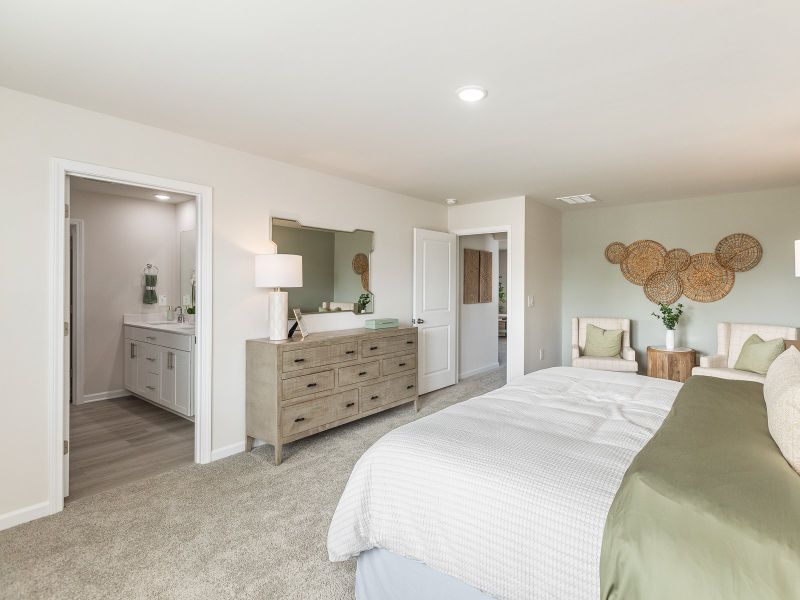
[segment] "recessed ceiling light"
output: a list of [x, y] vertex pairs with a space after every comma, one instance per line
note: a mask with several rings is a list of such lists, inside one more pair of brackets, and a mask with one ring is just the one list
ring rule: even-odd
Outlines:
[[456, 204], [457, 202], [457, 200], [453, 198], [449, 198], [445, 200], [445, 202], [446, 204], [451, 206]]
[[155, 198], [161, 201], [166, 201], [170, 200], [170, 196], [166, 194], [155, 194]]
[[571, 205], [578, 204], [584, 204], [593, 203], [597, 201], [589, 194], [581, 194], [577, 195], [561, 197], [555, 198], [558, 200]]
[[472, 103], [480, 101], [487, 97], [488, 93], [487, 89], [482, 86], [476, 85], [467, 85], [456, 90], [457, 97], [465, 102]]

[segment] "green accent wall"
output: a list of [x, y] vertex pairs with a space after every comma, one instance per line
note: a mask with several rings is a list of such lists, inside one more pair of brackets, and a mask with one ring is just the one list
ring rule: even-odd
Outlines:
[[646, 369], [646, 346], [664, 344], [665, 328], [650, 314], [656, 307], [644, 295], [643, 288], [630, 283], [624, 278], [618, 265], [611, 264], [604, 257], [604, 249], [610, 242], [619, 241], [627, 244], [640, 239], [651, 239], [659, 242], [668, 248], [684, 248], [691, 253], [713, 252], [718, 241], [726, 235], [739, 232], [755, 235], [765, 250], [761, 263], [751, 271], [737, 274], [733, 290], [721, 301], [706, 304], [690, 301], [684, 296], [679, 301], [687, 307], [678, 329], [678, 344], [694, 348], [704, 354], [716, 354], [716, 323], [722, 321], [745, 322], [800, 326], [800, 278], [794, 277], [794, 241], [800, 238], [800, 187], [794, 187], [624, 206], [577, 208], [566, 211], [562, 219], [562, 360], [565, 365], [570, 364], [571, 338], [571, 317], [576, 316], [606, 316], [632, 318], [632, 341], [641, 369]]

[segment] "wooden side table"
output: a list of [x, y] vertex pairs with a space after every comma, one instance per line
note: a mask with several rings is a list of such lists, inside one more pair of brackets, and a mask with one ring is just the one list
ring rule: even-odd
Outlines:
[[647, 349], [647, 376], [671, 380], [681, 382], [685, 382], [690, 376], [696, 360], [696, 351], [690, 348], [681, 347], [677, 347], [673, 350], [668, 350], [663, 346], [649, 346]]

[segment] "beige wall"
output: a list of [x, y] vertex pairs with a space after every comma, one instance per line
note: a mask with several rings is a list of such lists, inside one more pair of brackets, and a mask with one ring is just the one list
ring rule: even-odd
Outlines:
[[[498, 244], [491, 234], [479, 234], [481, 235], [460, 236], [459, 241], [459, 263], [458, 294], [460, 308], [459, 319], [459, 377], [468, 377], [498, 366], [498, 305], [499, 259]], [[487, 303], [464, 304], [463, 297], [464, 249], [486, 250], [492, 253], [492, 301]]]
[[562, 324], [563, 362], [568, 365], [571, 342], [570, 317], [583, 315], [628, 317], [632, 319], [632, 343], [642, 368], [646, 367], [646, 346], [664, 344], [664, 328], [651, 314], [656, 307], [644, 295], [642, 288], [627, 282], [618, 266], [608, 263], [604, 257], [605, 246], [612, 241], [627, 243], [640, 239], [656, 240], [669, 248], [684, 248], [692, 253], [713, 251], [718, 241], [728, 234], [740, 232], [752, 234], [761, 241], [764, 251], [761, 263], [751, 271], [737, 274], [733, 290], [721, 301], [704, 304], [680, 298], [687, 310], [678, 329], [678, 343], [692, 347], [704, 354], [716, 353], [716, 323], [720, 321], [749, 322], [799, 326], [800, 279], [794, 277], [794, 239], [800, 239], [800, 188], [785, 188], [619, 207], [601, 207], [571, 210], [563, 216], [563, 307]]
[[85, 285], [84, 396], [119, 391], [124, 388], [124, 358], [122, 318], [125, 313], [165, 313], [165, 306], [143, 304], [143, 270], [147, 262], [158, 266], [157, 295], [166, 295], [168, 305], [178, 304], [178, 282], [179, 256], [176, 241], [177, 214], [175, 205], [139, 199], [73, 190], [70, 197], [72, 218], [83, 220]]
[[[558, 210], [528, 198], [525, 207], [525, 275], [526, 297], [525, 346], [525, 372], [559, 365], [561, 361], [561, 329], [559, 323], [561, 312], [561, 287], [562, 281], [561, 250], [561, 237], [562, 215]], [[533, 306], [528, 306], [529, 297], [533, 302]]]
[[[48, 258], [50, 207], [50, 158], [59, 157], [212, 186], [214, 193], [213, 226], [214, 324], [213, 357], [212, 444], [216, 451], [242, 442], [244, 437], [245, 339], [266, 336], [266, 292], [253, 287], [253, 254], [269, 250], [267, 235], [271, 215], [297, 219], [306, 224], [341, 229], [361, 228], [375, 231], [373, 283], [378, 299], [376, 317], [397, 317], [407, 324], [411, 318], [412, 227], [447, 230], [447, 209], [442, 205], [395, 194], [147, 126], [0, 88], [0, 173], [3, 220], [0, 248], [6, 293], [0, 295], [0, 337], [4, 341], [0, 355], [4, 384], [0, 423], [0, 472], [2, 476], [0, 516], [46, 501], [48, 480], [47, 457]], [[343, 315], [310, 315], [309, 327], [319, 330], [360, 326], [367, 316]]]

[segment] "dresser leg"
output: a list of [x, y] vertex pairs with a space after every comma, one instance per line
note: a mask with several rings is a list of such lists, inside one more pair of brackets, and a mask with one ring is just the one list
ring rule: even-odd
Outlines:
[[254, 442], [254, 438], [250, 436], [246, 436], [245, 451], [245, 452], [249, 452], [248, 453], [252, 451]]
[[414, 401], [414, 404], [415, 412], [419, 412], [420, 408], [419, 407], [419, 396], [417, 396]]
[[282, 446], [280, 443], [276, 443], [274, 447], [274, 464], [277, 466], [281, 464], [282, 460]]

